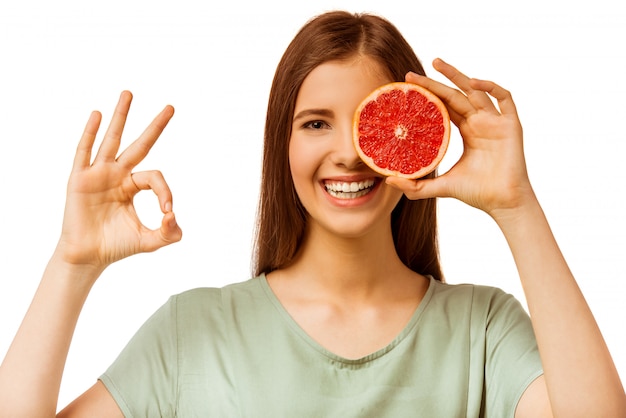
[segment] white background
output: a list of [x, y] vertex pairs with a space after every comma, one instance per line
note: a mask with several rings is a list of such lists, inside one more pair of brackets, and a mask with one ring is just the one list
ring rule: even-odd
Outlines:
[[[263, 129], [268, 92], [275, 66], [294, 33], [312, 16], [330, 9], [376, 12], [392, 20], [413, 46], [431, 76], [440, 79], [429, 66], [433, 58], [440, 56], [474, 77], [493, 79], [513, 92], [524, 125], [527, 157], [531, 178], [563, 250], [597, 318], [622, 376], [626, 380], [626, 310], [623, 299], [624, 261], [626, 234], [624, 184], [625, 135], [623, 131], [626, 63], [626, 16], [623, 8], [611, 0], [562, 2], [534, 1], [512, 3], [497, 1], [412, 1], [410, 10], [399, 1], [319, 1], [287, 7], [286, 3], [181, 0], [38, 1], [2, 2], [0, 9], [0, 359], [4, 355], [28, 305], [60, 232], [65, 186], [75, 147], [91, 109], [101, 109], [107, 122], [121, 90], [129, 89], [136, 95], [124, 139], [127, 145], [168, 102], [176, 107], [176, 116], [140, 169], [161, 169], [174, 192], [174, 209], [185, 234], [182, 242], [153, 254], [140, 255], [118, 263], [105, 272], [93, 290], [80, 319], [66, 369], [60, 402], [62, 406], [92, 384], [141, 324], [171, 294], [199, 286], [218, 286], [249, 278], [252, 234], [258, 192]], [[452, 200], [441, 201], [441, 239], [444, 270], [449, 282], [474, 282], [499, 286], [524, 300], [511, 257], [499, 231], [487, 216]], [[158, 225], [159, 217], [154, 198], [146, 191], [137, 201], [148, 225]], [[459, 155], [459, 136], [452, 137], [454, 142], [443, 164], [444, 172]]]

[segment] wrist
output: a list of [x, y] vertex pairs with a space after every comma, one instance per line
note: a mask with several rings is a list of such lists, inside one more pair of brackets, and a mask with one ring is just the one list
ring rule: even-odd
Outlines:
[[52, 273], [53, 277], [63, 278], [72, 283], [81, 286], [91, 287], [107, 267], [85, 262], [76, 262], [64, 249], [63, 244], [58, 244], [46, 268], [46, 273]]
[[536, 214], [537, 212], [542, 210], [532, 187], [529, 184], [528, 187], [518, 189], [516, 192], [506, 197], [506, 200], [496, 207], [486, 211], [499, 225], [503, 225], [517, 222], [526, 216]]
[[545, 215], [541, 206], [532, 189], [528, 193], [517, 201], [515, 205], [511, 205], [510, 207], [500, 208], [494, 210], [488, 213], [494, 220], [505, 235], [520, 228], [525, 229], [538, 222], [545, 220]]

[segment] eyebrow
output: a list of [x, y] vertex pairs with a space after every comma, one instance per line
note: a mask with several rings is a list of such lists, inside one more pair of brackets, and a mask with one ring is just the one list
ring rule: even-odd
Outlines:
[[293, 120], [294, 122], [300, 119], [315, 115], [316, 116], [321, 116], [329, 118], [333, 118], [335, 113], [331, 110], [327, 109], [317, 109], [313, 108], [315, 109], [306, 109], [301, 111], [294, 116]]

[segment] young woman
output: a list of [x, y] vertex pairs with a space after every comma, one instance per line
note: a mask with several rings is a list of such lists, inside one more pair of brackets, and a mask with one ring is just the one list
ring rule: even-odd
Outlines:
[[[427, 78], [413, 51], [391, 23], [374, 16], [333, 12], [320, 16], [304, 26], [287, 49], [277, 69], [268, 107], [254, 279], [219, 289], [197, 289], [173, 297], [149, 319], [98, 382], [62, 412], [59, 416], [220, 416], [410, 417], [421, 416], [528, 417], [625, 416], [626, 400], [621, 382], [600, 332], [560, 252], [527, 177], [522, 146], [522, 131], [510, 93], [492, 82], [472, 79], [438, 59], [433, 66], [457, 86], [457, 90]], [[182, 234], [172, 211], [172, 194], [159, 172], [134, 172], [174, 113], [168, 105], [132, 145], [118, 155], [121, 136], [132, 96], [123, 92], [101, 146], [92, 161], [92, 149], [101, 117], [94, 111], [80, 140], [69, 184], [62, 235], [27, 314], [0, 369], [0, 415], [13, 416], [54, 416], [63, 368], [75, 324], [88, 293], [101, 272], [113, 262], [139, 252], [152, 251], [179, 240]], [[405, 79], [429, 89], [443, 99], [463, 137], [465, 151], [456, 165], [445, 175], [413, 181], [379, 176], [361, 163], [351, 143], [352, 114], [362, 97], [385, 82]], [[514, 256], [530, 310], [532, 321], [512, 297], [489, 286], [444, 285], [438, 259], [435, 208], [435, 197], [454, 197], [488, 213], [501, 228]], [[133, 209], [132, 197], [145, 188], [156, 192], [164, 216], [160, 230], [143, 228]]]

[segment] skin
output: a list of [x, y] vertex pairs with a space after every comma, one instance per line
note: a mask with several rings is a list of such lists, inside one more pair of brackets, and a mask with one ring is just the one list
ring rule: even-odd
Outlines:
[[[174, 109], [169, 105], [157, 116], [140, 137], [118, 156], [121, 136], [132, 98], [130, 92], [123, 92], [96, 156], [91, 163], [92, 149], [102, 118], [99, 112], [92, 113], [79, 143], [67, 189], [67, 197], [61, 237], [44, 273], [30, 307], [0, 368], [0, 397], [1, 413], [9, 417], [46, 417], [55, 415], [61, 379], [70, 343], [79, 314], [91, 288], [104, 269], [112, 263], [133, 254], [152, 251], [179, 240], [183, 236], [172, 211], [172, 195], [162, 175], [155, 171], [133, 173], [134, 167], [143, 160], [173, 115]], [[114, 417], [123, 415], [101, 383], [97, 384], [62, 416]], [[164, 215], [159, 230], [149, 230], [141, 224], [134, 209], [132, 199], [139, 191], [151, 189], [157, 195], [160, 207]]]
[[[386, 184], [382, 177], [366, 166], [359, 158], [352, 143], [352, 116], [360, 101], [375, 88], [388, 82], [377, 64], [366, 58], [359, 58], [354, 60], [324, 63], [313, 70], [303, 82], [296, 101], [289, 151], [291, 174], [300, 200], [308, 212], [306, 233], [295, 259], [288, 268], [271, 272], [267, 277], [269, 284], [289, 313], [309, 335], [332, 352], [347, 358], [363, 357], [389, 344], [405, 326], [428, 287], [428, 280], [405, 267], [396, 254], [391, 231], [391, 213], [402, 195], [400, 191]], [[328, 193], [324, 184], [349, 184], [367, 181], [374, 184], [372, 191], [358, 198], [338, 198]]]
[[[626, 396], [607, 348], [592, 315], [561, 254], [528, 179], [523, 152], [521, 127], [510, 93], [492, 82], [472, 79], [438, 59], [433, 66], [455, 85], [456, 89], [411, 73], [406, 80], [428, 88], [444, 100], [463, 137], [464, 153], [456, 165], [443, 176], [430, 180], [384, 179], [365, 197], [348, 203], [329, 198], [321, 181], [365, 180], [375, 175], [361, 163], [350, 145], [351, 114], [361, 96], [384, 81], [374, 64], [365, 59], [320, 65], [305, 82], [296, 105], [296, 114], [307, 109], [324, 109], [333, 111], [309, 115], [312, 119], [295, 118], [290, 154], [295, 185], [310, 216], [303, 244], [292, 265], [267, 276], [271, 286], [290, 313], [314, 339], [345, 358], [360, 357], [387, 344], [405, 324], [427, 288], [425, 279], [402, 266], [393, 250], [388, 223], [391, 209], [402, 192], [413, 200], [430, 197], [453, 197], [484, 211], [495, 220], [509, 244], [524, 289], [546, 374], [534, 382], [523, 394], [515, 417], [588, 416], [622, 417], [626, 415]], [[61, 239], [48, 265], [31, 306], [0, 369], [0, 404], [7, 417], [54, 416], [63, 368], [76, 322], [89, 290], [103, 270], [113, 262], [139, 252], [151, 251], [179, 240], [182, 234], [172, 211], [172, 194], [159, 172], [132, 173], [133, 168], [145, 157], [174, 112], [168, 105], [134, 144], [118, 156], [119, 141], [131, 100], [130, 94], [124, 91], [100, 149], [91, 164], [91, 151], [100, 121], [99, 112], [92, 115], [80, 142], [68, 187], [67, 203]], [[58, 415], [101, 417], [123, 416], [102, 384], [97, 383]], [[164, 214], [161, 228], [151, 231], [141, 225], [132, 206], [132, 196], [143, 189], [153, 189]], [[322, 86], [341, 81], [343, 95], [337, 95]], [[372, 337], [361, 331], [366, 327], [380, 330]], [[307, 87], [312, 80], [320, 91]]]
[[[524, 394], [516, 411], [516, 417], [546, 416], [567, 417], [626, 417], [626, 397], [618, 374], [604, 340], [589, 308], [559, 248], [529, 181], [523, 152], [522, 129], [511, 94], [493, 82], [469, 78], [442, 60], [435, 60], [434, 67], [459, 88], [453, 89], [428, 78], [414, 74], [407, 74], [407, 81], [426, 87], [442, 99], [450, 110], [452, 122], [459, 128], [464, 142], [464, 152], [458, 163], [447, 173], [437, 179], [421, 181], [411, 181], [395, 178], [386, 181], [403, 190], [410, 199], [418, 199], [436, 196], [456, 198], [485, 212], [493, 218], [503, 233], [514, 257], [529, 309], [545, 373], [544, 377], [536, 380]], [[497, 101], [497, 106], [491, 101], [490, 96]]]

